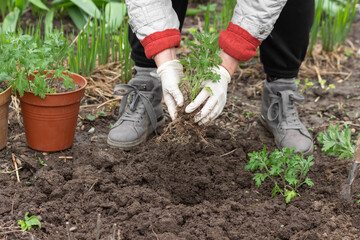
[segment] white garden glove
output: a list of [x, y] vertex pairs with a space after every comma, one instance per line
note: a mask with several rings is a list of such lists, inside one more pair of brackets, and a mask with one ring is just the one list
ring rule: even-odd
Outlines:
[[182, 94], [179, 88], [179, 84], [182, 77], [183, 79], [183, 68], [179, 61], [180, 60], [172, 60], [163, 64], [157, 69], [157, 73], [160, 77], [162, 85], [162, 89], [165, 103], [168, 109], [168, 111], [173, 121], [176, 117], [176, 108], [181, 107], [184, 103], [184, 99]]
[[[221, 113], [225, 105], [227, 96], [227, 88], [230, 81], [231, 77], [228, 71], [224, 67], [220, 66], [218, 68], [214, 67], [212, 71], [218, 73], [221, 77], [219, 81], [215, 83], [210, 80], [205, 81], [204, 87], [195, 99], [195, 100], [188, 105], [185, 110], [186, 113], [190, 113], [196, 110], [200, 106], [205, 103], [203, 107], [195, 116], [195, 122], [199, 122], [199, 125], [204, 124], [208, 122], [217, 118]], [[204, 88], [208, 87], [211, 89], [212, 93]]]

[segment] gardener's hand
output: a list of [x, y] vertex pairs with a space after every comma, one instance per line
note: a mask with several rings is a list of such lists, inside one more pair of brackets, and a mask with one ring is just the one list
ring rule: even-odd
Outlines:
[[161, 64], [158, 68], [157, 73], [160, 77], [162, 84], [162, 89], [165, 103], [168, 109], [170, 116], [173, 121], [176, 117], [176, 110], [177, 106], [181, 107], [184, 103], [184, 99], [182, 94], [179, 88], [179, 83], [183, 75], [183, 68], [179, 61], [175, 59], [176, 60], [171, 60]]
[[[224, 67], [220, 66], [217, 68], [215, 67], [212, 71], [218, 73], [221, 77], [219, 81], [215, 83], [210, 80], [206, 81], [202, 90], [195, 99], [195, 100], [188, 105], [185, 110], [186, 113], [190, 113], [196, 110], [200, 106], [205, 103], [203, 107], [195, 116], [195, 122], [199, 122], [200, 125], [208, 122], [217, 118], [221, 113], [224, 107], [226, 102], [228, 82], [229, 84], [231, 77], [228, 71]], [[208, 86], [211, 90], [211, 92], [207, 90]]]

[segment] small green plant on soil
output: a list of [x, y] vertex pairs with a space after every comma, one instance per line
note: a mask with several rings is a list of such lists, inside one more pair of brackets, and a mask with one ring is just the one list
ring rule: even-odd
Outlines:
[[47, 164], [39, 157], [38, 156], [39, 163], [43, 166], [47, 166]]
[[[300, 93], [302, 93], [306, 92], [307, 89], [315, 85], [314, 84], [311, 80], [310, 80], [307, 78], [304, 79], [306, 80], [303, 80], [304, 83], [302, 89], [301, 88]], [[302, 81], [301, 80], [302, 79], [297, 79], [296, 82], [299, 86], [300, 85]]]
[[92, 114], [89, 114], [85, 116], [85, 120], [86, 119], [90, 121], [95, 121], [96, 118], [105, 117], [109, 116], [103, 111], [97, 111], [96, 115]]
[[311, 166], [314, 165], [313, 156], [309, 156], [306, 160], [302, 154], [294, 154], [295, 148], [285, 148], [280, 151], [277, 149], [270, 154], [267, 151], [265, 146], [262, 152], [254, 152], [248, 154], [250, 158], [248, 165], [245, 166], [245, 170], [249, 170], [253, 171], [258, 170], [259, 172], [255, 173], [253, 179], [258, 188], [266, 179], [270, 179], [273, 183], [275, 185], [272, 191], [272, 198], [278, 193], [285, 197], [286, 204], [288, 203], [294, 198], [301, 195], [298, 192], [299, 187], [305, 184], [312, 187], [314, 184], [310, 178], [306, 176]]
[[22, 230], [25, 231], [29, 230], [34, 227], [38, 227], [39, 229], [41, 228], [41, 224], [38, 218], [35, 216], [28, 217], [29, 212], [26, 212], [25, 215], [24, 220], [18, 220], [18, 224], [20, 225]]
[[339, 159], [352, 159], [355, 151], [355, 141], [351, 141], [351, 130], [347, 124], [341, 132], [340, 125], [335, 126], [331, 124], [326, 131], [320, 133], [317, 139], [322, 146], [322, 152], [329, 155], [333, 155], [338, 156]]
[[[5, 80], [9, 82], [22, 98], [24, 92], [32, 92], [37, 96], [44, 98], [46, 93], [54, 93], [64, 91], [67, 89], [75, 89], [75, 85], [70, 77], [63, 73], [67, 72], [64, 66], [64, 61], [69, 55], [68, 41], [64, 37], [62, 33], [56, 32], [47, 35], [42, 42], [30, 35], [14, 34], [5, 36], [5, 40], [0, 47], [0, 61], [2, 64], [0, 67], [0, 80]], [[33, 82], [29, 80], [32, 75], [34, 77]]]
[[331, 89], [335, 89], [337, 87], [333, 84], [330, 84], [326, 85], [327, 81], [328, 80], [323, 79], [319, 79], [318, 81], [322, 89], [325, 89], [323, 90], [327, 91]]
[[[186, 68], [185, 72], [185, 76], [182, 80], [181, 85], [185, 85], [185, 91], [189, 93], [189, 99], [190, 101], [194, 100], [199, 92], [203, 89], [204, 81], [210, 80], [217, 83], [220, 79], [220, 75], [211, 70], [221, 64], [221, 58], [217, 55], [220, 53], [220, 49], [218, 46], [217, 41], [219, 34], [209, 33], [201, 33], [197, 32], [193, 34], [195, 42], [187, 40], [185, 42], [186, 46], [190, 49], [190, 54], [184, 55], [180, 61], [182, 65]], [[206, 88], [207, 91], [212, 92], [210, 88]]]

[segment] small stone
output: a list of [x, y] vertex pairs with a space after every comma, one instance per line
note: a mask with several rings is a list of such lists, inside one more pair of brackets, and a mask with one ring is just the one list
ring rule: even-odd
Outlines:
[[320, 201], [314, 201], [313, 205], [313, 209], [316, 211], [320, 211], [322, 209], [323, 203]]
[[85, 128], [85, 126], [83, 124], [81, 127], [82, 132]]
[[93, 127], [87, 132], [92, 133], [96, 132], [95, 131], [95, 128]]
[[69, 229], [71, 231], [69, 232], [73, 232], [77, 230], [77, 228], [78, 227], [74, 226]]

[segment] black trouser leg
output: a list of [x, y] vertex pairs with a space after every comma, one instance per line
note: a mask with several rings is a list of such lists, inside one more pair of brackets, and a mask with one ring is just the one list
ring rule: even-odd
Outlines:
[[302, 61], [303, 61], [306, 54], [309, 40], [309, 33], [313, 22], [314, 14], [314, 0], [288, 0], [276, 23], [272, 32], [262, 43], [260, 47], [260, 55], [264, 68], [265, 73], [269, 76], [277, 78], [292, 78], [297, 76]]
[[[134, 61], [136, 66], [143, 67], [156, 68], [156, 65], [153, 59], [148, 59], [145, 55], [144, 49], [140, 42], [136, 36], [132, 31], [130, 27], [129, 28], [129, 35], [128, 39], [132, 48], [131, 57]], [[181, 29], [184, 21], [188, 3], [188, 0], [172, 0], [172, 4], [173, 8], [177, 14], [180, 22], [180, 31]]]

